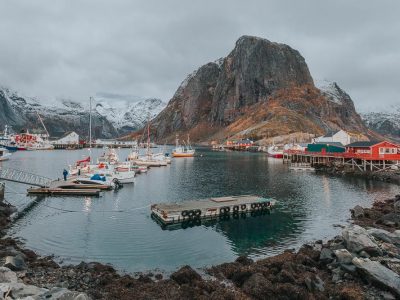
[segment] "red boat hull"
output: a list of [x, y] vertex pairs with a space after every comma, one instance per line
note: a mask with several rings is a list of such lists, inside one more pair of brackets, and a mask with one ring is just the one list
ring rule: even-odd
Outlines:
[[268, 152], [268, 156], [274, 158], [283, 158], [283, 154], [278, 154], [280, 153], [274, 154], [269, 154]]

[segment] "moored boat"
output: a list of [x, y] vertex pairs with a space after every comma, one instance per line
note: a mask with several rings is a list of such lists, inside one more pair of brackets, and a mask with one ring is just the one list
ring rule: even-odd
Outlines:
[[274, 145], [273, 145], [269, 147], [267, 151], [268, 156], [275, 158], [283, 158], [283, 149], [281, 147]]
[[173, 157], [193, 157], [195, 153], [195, 150], [191, 147], [189, 139], [189, 135], [188, 138], [186, 145], [183, 146], [179, 144], [178, 134], [177, 136], [176, 134], [176, 147], [173, 149], [172, 154]]
[[11, 155], [11, 153], [9, 153], [9, 151], [5, 148], [0, 147], [0, 161], [5, 161], [9, 159]]

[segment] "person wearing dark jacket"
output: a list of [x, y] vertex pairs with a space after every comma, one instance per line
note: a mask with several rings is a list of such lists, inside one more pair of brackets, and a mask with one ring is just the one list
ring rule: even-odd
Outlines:
[[64, 182], [65, 181], [67, 181], [67, 178], [68, 172], [65, 168], [63, 171]]

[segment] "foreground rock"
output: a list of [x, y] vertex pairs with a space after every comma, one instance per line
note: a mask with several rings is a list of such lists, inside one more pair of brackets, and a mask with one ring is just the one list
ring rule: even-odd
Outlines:
[[141, 274], [135, 277], [119, 273], [111, 267], [97, 263], [83, 263], [73, 266], [59, 266], [49, 257], [39, 257], [31, 251], [20, 247], [14, 240], [7, 238], [0, 239], [0, 258], [4, 263], [17, 267], [16, 272], [4, 267], [0, 268], [0, 296], [8, 295], [9, 299], [58, 299], [68, 300], [103, 299], [361, 299], [400, 299], [400, 268], [399, 229], [398, 224], [389, 224], [378, 221], [384, 216], [390, 214], [398, 214], [394, 210], [395, 198], [382, 202], [375, 203], [372, 208], [363, 208], [363, 213], [353, 220], [355, 224], [344, 227], [342, 234], [326, 242], [320, 241], [307, 245], [303, 245], [297, 252], [287, 250], [278, 255], [256, 261], [240, 256], [235, 262], [220, 264], [204, 271], [213, 279], [206, 279], [189, 266], [184, 266], [166, 278], [160, 274]]
[[351, 225], [343, 230], [342, 235], [347, 249], [352, 252], [359, 253], [364, 251], [370, 255], [375, 256], [383, 254], [381, 250], [378, 246], [371, 238], [371, 237], [365, 229], [357, 225]]
[[0, 267], [0, 299], [18, 299], [24, 299], [28, 300], [37, 299], [45, 299], [74, 300], [89, 300], [90, 298], [84, 293], [74, 292], [64, 288], [51, 288], [53, 289], [40, 288], [36, 286], [31, 285], [27, 285], [23, 283], [18, 281], [16, 273], [5, 267]]
[[352, 262], [362, 273], [366, 275], [367, 280], [373, 281], [375, 283], [379, 285], [387, 288], [394, 292], [400, 298], [400, 276], [396, 273], [389, 269], [385, 267], [377, 261], [371, 261], [370, 259], [354, 258]]

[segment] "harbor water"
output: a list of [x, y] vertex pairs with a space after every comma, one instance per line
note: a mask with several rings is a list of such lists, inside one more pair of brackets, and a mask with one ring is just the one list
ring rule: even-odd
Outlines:
[[[122, 271], [135, 272], [152, 270], [171, 271], [186, 264], [199, 268], [234, 260], [238, 255], [247, 255], [255, 259], [276, 254], [288, 248], [296, 248], [305, 242], [332, 237], [340, 232], [340, 224], [346, 223], [350, 216], [349, 209], [356, 205], [369, 206], [376, 200], [383, 200], [400, 192], [399, 186], [360, 178], [338, 177], [299, 171], [291, 171], [280, 160], [272, 159], [261, 153], [231, 152], [213, 152], [207, 149], [198, 149], [194, 158], [173, 159], [172, 164], [166, 167], [152, 168], [147, 174], [137, 175], [135, 185], [125, 185], [121, 190], [106, 192], [100, 197], [51, 197], [39, 198], [26, 196], [27, 186], [10, 183], [6, 185], [6, 199], [21, 209], [33, 201], [37, 201], [10, 229], [9, 234], [25, 243], [27, 247], [43, 255], [55, 255], [56, 259], [64, 264], [94, 261], [110, 264]], [[218, 196], [239, 195], [242, 194], [256, 194], [278, 200], [277, 208], [267, 215], [220, 221], [216, 220], [204, 222], [199, 226], [184, 228], [178, 226], [162, 228], [151, 217], [149, 205], [162, 202], [174, 202]], [[31, 151], [14, 153], [9, 161], [3, 162], [1, 166], [24, 170], [52, 178], [62, 178], [62, 171], [68, 165], [88, 155], [88, 149], [81, 150]], [[125, 158], [130, 150], [120, 149], [119, 158]], [[102, 153], [102, 149], [92, 149], [94, 158]]]

